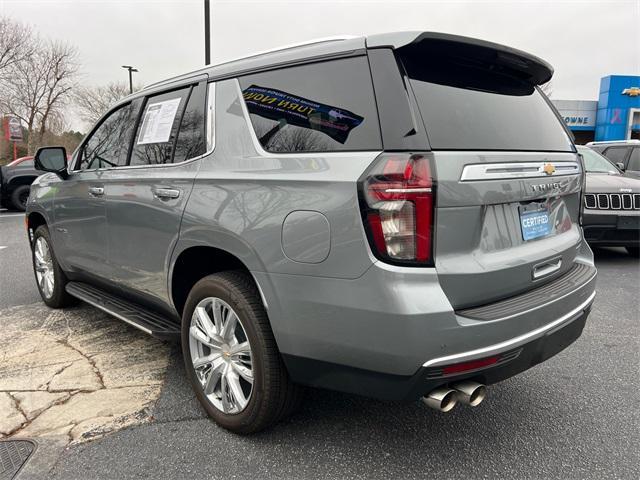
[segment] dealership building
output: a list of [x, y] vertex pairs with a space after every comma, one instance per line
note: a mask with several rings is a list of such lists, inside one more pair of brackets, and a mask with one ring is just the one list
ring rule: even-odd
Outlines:
[[640, 76], [609, 75], [601, 79], [598, 100], [552, 100], [569, 129], [575, 134], [577, 144], [583, 144], [590, 141], [604, 141], [634, 139], [640, 139]]

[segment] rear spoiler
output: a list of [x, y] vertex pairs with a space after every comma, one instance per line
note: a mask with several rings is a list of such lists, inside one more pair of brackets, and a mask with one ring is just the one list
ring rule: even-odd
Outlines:
[[466, 37], [433, 32], [400, 32], [374, 35], [367, 37], [367, 48], [393, 48], [401, 54], [419, 52], [428, 55], [433, 53], [439, 56], [458, 59], [462, 62], [470, 62], [487, 66], [496, 67], [534, 85], [541, 85], [548, 82], [553, 77], [553, 69], [551, 65], [539, 57], [513, 48], [487, 41]]

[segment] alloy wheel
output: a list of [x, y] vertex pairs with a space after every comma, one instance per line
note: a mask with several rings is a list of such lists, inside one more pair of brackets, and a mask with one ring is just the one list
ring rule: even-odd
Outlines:
[[237, 414], [245, 409], [251, 397], [254, 382], [251, 346], [245, 330], [239, 317], [227, 302], [217, 297], [208, 297], [198, 303], [192, 315], [189, 333], [189, 347], [193, 368], [207, 398], [217, 409], [226, 414]]
[[38, 284], [39, 287], [44, 296], [48, 299], [52, 297], [55, 285], [55, 281], [53, 261], [50, 248], [46, 239], [42, 237], [37, 237], [34, 248], [35, 264], [35, 271]]

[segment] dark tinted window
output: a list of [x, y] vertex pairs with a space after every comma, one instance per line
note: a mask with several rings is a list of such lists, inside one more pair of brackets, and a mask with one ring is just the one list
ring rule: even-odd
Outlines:
[[206, 85], [202, 83], [193, 88], [190, 94], [188, 102], [182, 118], [176, 144], [173, 162], [178, 163], [200, 155], [204, 154], [206, 150], [205, 139], [205, 118], [206, 96]]
[[629, 170], [636, 171], [640, 171], [640, 148], [636, 146], [632, 151], [629, 162], [627, 168]]
[[80, 157], [80, 163], [79, 168], [83, 170], [88, 169], [116, 167], [126, 164], [131, 137], [139, 108], [139, 100], [123, 106], [112, 112], [91, 135], [84, 145]]
[[131, 157], [130, 165], [151, 165], [172, 163], [174, 145], [178, 132], [179, 123], [186, 105], [191, 87], [181, 89], [149, 97], [146, 101], [144, 109], [136, 134]]
[[513, 72], [498, 69], [470, 58], [439, 54], [437, 50], [432, 48], [417, 49], [403, 55], [402, 60], [408, 74], [419, 105], [431, 146], [435, 149], [468, 150], [507, 150], [572, 151], [572, 145], [560, 121], [541, 93], [533, 85], [522, 80]]
[[244, 97], [256, 135], [265, 149], [272, 152], [335, 151], [340, 150], [375, 150], [381, 148], [380, 131], [368, 64], [365, 56], [293, 67], [241, 77], [240, 81]]
[[628, 147], [609, 147], [604, 151], [604, 155], [610, 160], [615, 163], [624, 162], [628, 151]]

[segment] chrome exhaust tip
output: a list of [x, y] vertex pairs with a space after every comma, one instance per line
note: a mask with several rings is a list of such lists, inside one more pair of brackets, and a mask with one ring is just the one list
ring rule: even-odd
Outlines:
[[443, 412], [448, 412], [454, 408], [457, 403], [457, 391], [446, 387], [441, 387], [432, 391], [421, 399], [424, 404], [436, 410]]
[[486, 398], [487, 390], [486, 385], [471, 381], [463, 381], [452, 385], [452, 387], [457, 393], [457, 399], [464, 404], [473, 407], [478, 406]]

